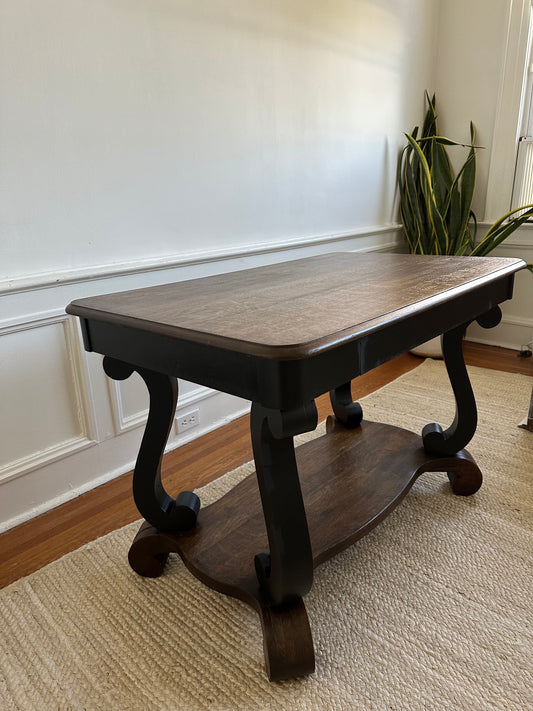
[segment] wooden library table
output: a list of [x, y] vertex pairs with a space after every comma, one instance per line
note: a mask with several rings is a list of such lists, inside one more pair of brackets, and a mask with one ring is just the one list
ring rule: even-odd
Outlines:
[[[257, 609], [262, 625], [267, 674], [272, 681], [304, 675], [314, 671], [313, 641], [303, 599], [312, 586], [314, 568], [366, 534], [395, 508], [420, 474], [430, 471], [447, 472], [455, 494], [470, 495], [479, 489], [483, 476], [465, 447], [474, 435], [477, 422], [476, 406], [462, 354], [463, 331], [474, 319], [484, 327], [496, 326], [502, 316], [498, 305], [512, 296], [514, 274], [525, 265], [519, 259], [378, 254], [336, 253], [216, 276], [77, 300], [66, 311], [80, 317], [86, 350], [104, 354], [104, 369], [111, 378], [125, 379], [135, 371], [144, 379], [150, 394], [149, 416], [134, 472], [133, 496], [144, 521], [129, 551], [130, 566], [142, 576], [161, 576], [169, 552], [177, 552], [197, 579], [216, 590], [241, 599]], [[251, 434], [256, 471], [215, 503], [202, 508], [194, 492], [182, 492], [174, 499], [165, 491], [160, 474], [161, 461], [174, 416], [178, 396], [177, 377], [251, 400]], [[447, 429], [430, 422], [419, 435], [397, 427], [363, 421], [361, 406], [352, 400], [350, 380], [441, 333], [444, 357], [456, 403], [456, 418]], [[314, 398], [329, 391], [334, 414], [327, 422], [327, 433], [295, 449], [293, 436], [316, 429], [317, 415]]]

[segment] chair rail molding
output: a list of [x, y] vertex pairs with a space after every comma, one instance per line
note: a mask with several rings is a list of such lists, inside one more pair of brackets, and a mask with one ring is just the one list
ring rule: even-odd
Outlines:
[[[0, 294], [6, 294], [31, 291], [35, 289], [52, 288], [68, 284], [140, 274], [149, 272], [188, 267], [215, 265], [220, 262], [235, 260], [244, 260], [254, 262], [257, 258], [270, 256], [279, 261], [288, 258], [286, 252], [317, 249], [321, 253], [331, 248], [334, 252], [344, 248], [348, 251], [390, 251], [398, 247], [401, 242], [401, 233], [402, 227], [398, 222], [385, 225], [357, 228], [340, 233], [288, 239], [278, 242], [255, 243], [232, 248], [225, 248], [214, 250], [198, 250], [155, 258], [96, 265], [50, 273], [33, 274], [0, 279]], [[300, 256], [308, 256], [307, 252]]]

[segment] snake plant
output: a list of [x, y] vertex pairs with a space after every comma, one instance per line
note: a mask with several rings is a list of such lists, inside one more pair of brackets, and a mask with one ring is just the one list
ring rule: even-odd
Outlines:
[[[533, 204], [513, 209], [495, 222], [480, 241], [476, 242], [477, 219], [471, 207], [474, 192], [476, 176], [476, 134], [474, 124], [470, 121], [470, 144], [462, 144], [440, 135], [438, 128], [435, 95], [431, 96], [426, 92], [427, 109], [420, 137], [418, 125], [410, 134], [405, 134], [408, 142], [399, 156], [397, 177], [400, 201], [400, 214], [410, 251], [419, 254], [486, 256], [526, 221], [533, 217]], [[458, 146], [468, 150], [467, 157], [459, 171], [455, 174], [447, 150], [447, 146]], [[533, 264], [527, 267], [533, 274]]]

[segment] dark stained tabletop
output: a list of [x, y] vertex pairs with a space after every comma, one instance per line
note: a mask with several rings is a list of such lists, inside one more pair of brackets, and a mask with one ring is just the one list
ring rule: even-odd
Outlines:
[[452, 299], [519, 270], [525, 265], [521, 259], [414, 255], [379, 253], [334, 253], [198, 279], [76, 300], [67, 307], [68, 313], [91, 320], [102, 321], [241, 352], [266, 356], [306, 357], [379, 329], [383, 326]]

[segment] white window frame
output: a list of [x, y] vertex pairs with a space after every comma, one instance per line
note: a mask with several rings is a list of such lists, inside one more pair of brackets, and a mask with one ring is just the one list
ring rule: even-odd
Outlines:
[[[509, 211], [512, 200], [518, 142], [521, 134], [528, 75], [527, 69], [531, 41], [532, 19], [532, 0], [510, 0], [508, 8], [506, 41], [504, 49], [504, 63], [500, 83], [495, 121], [488, 181], [484, 221], [490, 224]], [[524, 242], [520, 237], [511, 237], [505, 244]]]
[[[521, 104], [520, 135], [517, 146], [515, 170], [511, 203], [510, 208], [514, 209], [522, 205], [533, 203], [533, 61], [532, 46], [533, 4], [530, 8], [529, 31], [527, 51], [527, 58], [524, 76], [524, 86]], [[529, 218], [528, 222], [533, 222], [533, 218]]]

